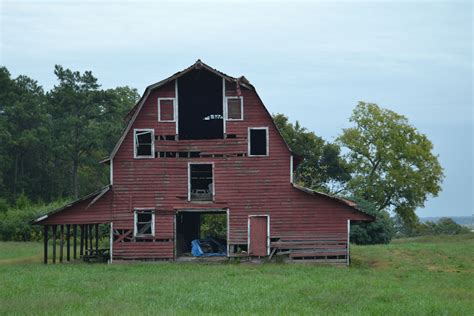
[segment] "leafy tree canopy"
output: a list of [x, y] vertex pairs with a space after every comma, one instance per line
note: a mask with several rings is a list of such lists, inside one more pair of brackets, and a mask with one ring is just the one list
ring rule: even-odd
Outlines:
[[441, 184], [443, 177], [443, 170], [438, 161], [438, 157], [432, 153], [433, 146], [426, 136], [420, 132], [408, 122], [407, 118], [390, 110], [381, 108], [377, 104], [360, 102], [354, 110], [350, 119], [354, 126], [343, 130], [343, 134], [337, 138], [338, 143], [349, 150], [345, 156], [352, 171], [352, 178], [348, 181], [346, 190], [353, 194], [373, 203], [378, 211], [385, 210], [392, 210], [401, 217], [405, 223], [417, 223], [417, 218], [415, 212], [416, 207], [422, 207], [429, 196], [437, 196], [441, 189]]

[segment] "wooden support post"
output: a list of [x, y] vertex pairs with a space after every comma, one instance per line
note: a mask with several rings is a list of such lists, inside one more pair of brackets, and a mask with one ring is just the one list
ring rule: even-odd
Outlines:
[[77, 224], [74, 224], [73, 227], [73, 259], [77, 259]]
[[70, 261], [70, 236], [71, 238], [70, 229], [71, 228], [69, 224], [67, 224], [66, 227], [66, 243], [67, 247], [66, 252], [66, 260], [69, 261]]
[[57, 229], [57, 225], [53, 225], [52, 229], [53, 235], [53, 264], [56, 263], [56, 241]]
[[64, 237], [64, 225], [60, 225], [60, 246], [59, 253], [60, 251], [59, 258], [59, 262], [62, 263], [63, 261], [63, 255]]
[[82, 223], [80, 226], [80, 257], [82, 257], [84, 253], [84, 237], [85, 231], [84, 226]]
[[84, 255], [87, 255], [88, 247], [88, 239], [89, 241], [88, 233], [89, 229], [87, 224], [85, 225], [84, 226]]
[[89, 237], [89, 249], [92, 250], [93, 248], [93, 225], [88, 225], [89, 227], [89, 233], [88, 231]]
[[46, 224], [44, 227], [44, 264], [47, 264], [48, 260], [48, 227]]
[[95, 241], [96, 255], [98, 254], [99, 244], [99, 225], [97, 224], [95, 224]]

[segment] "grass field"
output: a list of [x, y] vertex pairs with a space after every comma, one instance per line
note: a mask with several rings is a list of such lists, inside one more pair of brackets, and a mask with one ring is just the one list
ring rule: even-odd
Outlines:
[[0, 314], [230, 314], [328, 314], [444, 315], [474, 315], [474, 234], [467, 235], [427, 237], [398, 240], [389, 245], [373, 246], [352, 246], [352, 263], [350, 268], [294, 264], [223, 264], [217, 265], [160, 263], [122, 264], [112, 265], [75, 263], [45, 266], [41, 264], [41, 244], [31, 243], [0, 243]]

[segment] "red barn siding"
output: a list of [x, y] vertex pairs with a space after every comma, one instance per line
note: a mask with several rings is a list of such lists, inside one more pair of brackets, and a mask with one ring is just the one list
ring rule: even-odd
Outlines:
[[[133, 225], [133, 208], [154, 208], [158, 210], [173, 211], [180, 208], [195, 208], [196, 204], [187, 202], [188, 178], [188, 162], [214, 162], [215, 203], [209, 203], [208, 208], [229, 208], [229, 244], [246, 244], [248, 233], [248, 215], [270, 214], [271, 236], [295, 233], [317, 234], [334, 233], [347, 233], [347, 219], [368, 219], [363, 215], [328, 197], [310, 195], [293, 188], [290, 183], [290, 152], [256, 93], [248, 89], [242, 89], [241, 93], [244, 101], [244, 121], [227, 121], [227, 134], [236, 134], [236, 139], [168, 141], [155, 140], [155, 151], [198, 151], [209, 154], [228, 154], [228, 157], [214, 158], [173, 158], [133, 159], [133, 133], [127, 134], [114, 160], [114, 192], [119, 198], [114, 199], [114, 227], [118, 227], [131, 229]], [[175, 133], [174, 123], [161, 123], [157, 121], [157, 97], [174, 97], [174, 82], [152, 91], [131, 128], [155, 128], [155, 135]], [[269, 157], [236, 157], [231, 154], [247, 153], [247, 144], [248, 127], [264, 127], [269, 128]], [[122, 257], [134, 257], [145, 248], [148, 255], [162, 258], [164, 253], [160, 245], [154, 248], [146, 243], [135, 243], [136, 250], [120, 253]], [[174, 222], [170, 220], [156, 223], [156, 234], [166, 232], [168, 238], [174, 238]], [[172, 251], [166, 251], [170, 258], [174, 255]], [[200, 204], [199, 208], [207, 207]]]
[[[239, 94], [236, 90], [226, 89], [226, 96], [242, 95], [243, 101], [243, 120], [226, 122], [226, 134], [235, 134], [237, 138], [206, 140], [185, 140], [181, 141], [155, 140], [155, 152], [183, 152], [196, 151], [204, 155], [220, 155], [220, 157], [134, 159], [133, 129], [154, 129], [156, 136], [176, 135], [176, 122], [158, 122], [158, 98], [175, 98], [175, 80], [149, 91], [141, 109], [112, 160], [113, 170], [113, 189], [88, 208], [91, 198], [46, 219], [42, 224], [51, 224], [113, 222], [114, 229], [128, 231], [133, 230], [135, 208], [149, 208], [155, 210], [155, 235], [153, 240], [145, 242], [131, 241], [113, 243], [113, 259], [172, 259], [175, 255], [175, 212], [181, 209], [197, 208], [202, 209], [229, 209], [228, 244], [248, 244], [248, 215], [270, 215], [270, 238], [292, 235], [318, 236], [330, 234], [347, 235], [347, 220], [371, 220], [372, 218], [335, 199], [322, 195], [309, 194], [293, 187], [290, 182], [290, 152], [259, 97], [254, 90], [241, 87]], [[213, 203], [201, 204], [188, 202], [188, 162], [214, 163], [214, 177], [215, 199]], [[247, 157], [249, 127], [268, 127], [269, 145], [269, 157]]]

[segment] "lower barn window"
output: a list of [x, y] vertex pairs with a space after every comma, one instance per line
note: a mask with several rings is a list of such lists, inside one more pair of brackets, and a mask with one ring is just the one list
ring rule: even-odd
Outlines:
[[139, 237], [146, 237], [155, 235], [155, 220], [154, 222], [155, 215], [154, 210], [135, 210], [134, 219], [134, 236]]
[[249, 156], [268, 156], [268, 127], [260, 127], [258, 128], [249, 128], [248, 137], [248, 146]]
[[154, 129], [134, 129], [134, 158], [154, 158]]

